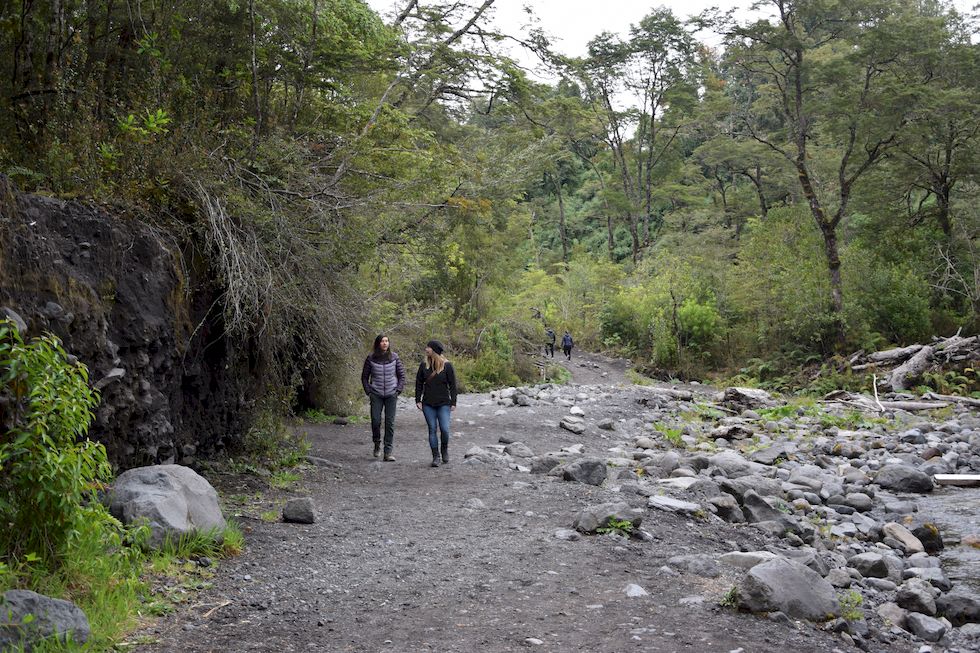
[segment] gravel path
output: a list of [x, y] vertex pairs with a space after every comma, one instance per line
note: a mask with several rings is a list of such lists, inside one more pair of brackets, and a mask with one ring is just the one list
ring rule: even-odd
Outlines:
[[[246, 529], [246, 549], [242, 556], [222, 562], [212, 586], [196, 595], [189, 604], [133, 637], [156, 641], [140, 651], [524, 651], [793, 651], [797, 653], [835, 650], [839, 638], [802, 623], [781, 624], [718, 606], [733, 582], [730, 575], [706, 578], [665, 568], [666, 559], [680, 553], [759, 549], [765, 544], [755, 529], [705, 523], [651, 510], [644, 527], [654, 536], [647, 542], [606, 535], [567, 541], [555, 537], [584, 506], [617, 498], [609, 489], [462, 461], [462, 454], [471, 447], [496, 444], [501, 438], [523, 441], [537, 454], [580, 443], [590, 452], [601, 453], [608, 445], [601, 433], [576, 435], [555, 426], [567, 409], [553, 405], [503, 409], [486, 394], [462, 396], [455, 415], [451, 465], [432, 469], [422, 416], [409, 401], [399, 402], [394, 463], [381, 463], [372, 457], [368, 425], [306, 425], [316, 454], [337, 466], [310, 469], [299, 486], [288, 493], [253, 495], [254, 478], [226, 476], [213, 479], [225, 499], [238, 497], [237, 512]], [[308, 525], [263, 522], [258, 514], [293, 496], [312, 496], [321, 517], [316, 524]], [[571, 367], [576, 379], [624, 383], [625, 363], [579, 354]], [[629, 414], [636, 400], [614, 390], [595, 410], [611, 416]], [[631, 599], [625, 591], [633, 583], [648, 594]]]

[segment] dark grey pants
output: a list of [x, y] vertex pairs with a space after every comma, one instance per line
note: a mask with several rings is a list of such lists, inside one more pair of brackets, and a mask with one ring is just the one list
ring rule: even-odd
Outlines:
[[377, 443], [381, 441], [381, 430], [382, 410], [384, 413], [384, 453], [390, 453], [393, 446], [394, 425], [396, 412], [397, 394], [385, 398], [373, 393], [369, 395], [372, 433], [373, 442]]

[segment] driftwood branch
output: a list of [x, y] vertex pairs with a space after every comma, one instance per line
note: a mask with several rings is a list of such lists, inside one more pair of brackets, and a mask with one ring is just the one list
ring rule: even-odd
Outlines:
[[917, 384], [926, 372], [937, 372], [960, 369], [980, 361], [980, 336], [962, 336], [958, 333], [946, 338], [934, 337], [930, 344], [916, 344], [904, 347], [898, 347], [865, 355], [862, 351], [851, 355], [848, 359], [849, 368], [855, 372], [863, 372], [872, 371], [881, 376], [881, 390], [901, 392]]
[[893, 391], [901, 391], [906, 389], [911, 382], [921, 377], [924, 372], [929, 368], [934, 350], [933, 346], [923, 346], [916, 354], [906, 362], [895, 369], [888, 378], [887, 382]]

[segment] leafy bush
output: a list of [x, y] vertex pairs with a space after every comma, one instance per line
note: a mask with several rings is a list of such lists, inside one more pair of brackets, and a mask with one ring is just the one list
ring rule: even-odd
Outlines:
[[687, 346], [703, 350], [711, 346], [721, 337], [722, 319], [713, 301], [701, 302], [694, 298], [687, 298], [678, 310], [678, 322], [682, 339]]
[[484, 332], [480, 342], [480, 350], [476, 357], [470, 361], [463, 360], [459, 371], [461, 390], [472, 391], [485, 391], [490, 389], [520, 384], [520, 379], [516, 372], [513, 348], [507, 333], [497, 324], [491, 324]]
[[85, 438], [99, 398], [88, 386], [86, 367], [71, 363], [56, 337], [48, 335], [26, 344], [10, 322], [5, 321], [0, 324], [0, 420], [4, 433], [0, 446], [0, 520], [5, 526], [0, 532], [0, 559], [15, 560], [28, 553], [38, 554], [45, 563], [57, 566], [84, 535], [100, 538], [121, 533], [121, 526], [94, 496], [112, 476], [104, 446]]

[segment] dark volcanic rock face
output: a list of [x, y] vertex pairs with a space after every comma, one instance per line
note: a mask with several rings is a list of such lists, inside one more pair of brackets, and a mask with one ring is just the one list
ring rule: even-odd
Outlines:
[[104, 443], [113, 463], [122, 468], [161, 462], [193, 462], [194, 456], [222, 447], [229, 433], [241, 433], [249, 375], [236, 361], [245, 358], [225, 340], [219, 307], [214, 302], [218, 292], [203, 264], [189, 266], [181, 250], [189, 245], [138, 220], [113, 215], [88, 205], [23, 194], [0, 210], [0, 306], [10, 308], [26, 320], [29, 337], [50, 331], [62, 339], [66, 350], [88, 366], [91, 384], [100, 390], [102, 397], [90, 435]]

